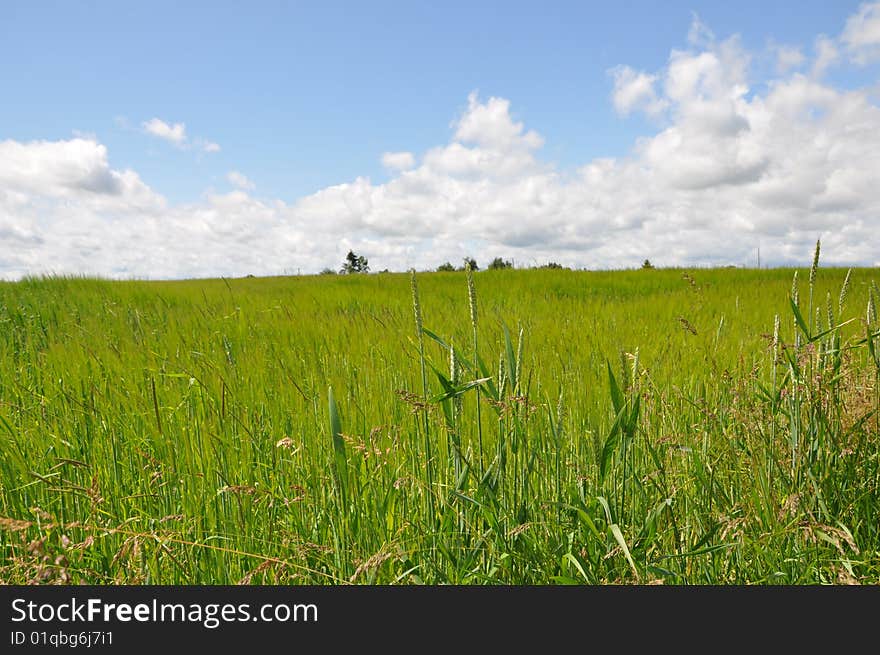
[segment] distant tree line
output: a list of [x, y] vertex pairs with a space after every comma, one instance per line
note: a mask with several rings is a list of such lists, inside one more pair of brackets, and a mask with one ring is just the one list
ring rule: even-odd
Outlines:
[[[368, 260], [363, 255], [359, 255], [350, 249], [338, 272], [328, 267], [321, 270], [321, 275], [350, 274], [368, 273], [370, 269]], [[481, 270], [475, 258], [464, 257], [461, 265], [457, 267], [448, 261], [436, 267], [436, 272], [446, 272], [465, 271], [469, 266], [472, 271]], [[487, 270], [497, 270], [514, 269], [513, 261], [496, 256], [487, 266]], [[544, 269], [570, 270], [571, 269], [553, 261], [531, 267], [529, 268]], [[653, 268], [646, 259], [644, 268]], [[389, 269], [383, 269], [381, 273], [389, 273]]]
[[436, 270], [440, 272], [465, 271], [469, 265], [472, 271], [478, 271], [479, 267], [476, 260], [470, 257], [465, 257], [461, 266], [457, 268], [448, 261], [438, 266]]

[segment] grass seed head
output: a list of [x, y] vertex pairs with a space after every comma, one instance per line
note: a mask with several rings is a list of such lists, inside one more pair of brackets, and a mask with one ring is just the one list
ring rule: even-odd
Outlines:
[[820, 254], [820, 240], [817, 240], [813, 260], [810, 271], [809, 282], [811, 290], [814, 284], [818, 267]]
[[779, 316], [780, 315], [776, 314], [774, 320], [773, 340], [772, 344], [773, 350], [773, 359], [775, 363], [777, 361], [779, 341], [779, 335], [780, 321]]
[[638, 346], [633, 354], [632, 363], [632, 375], [633, 385], [638, 380], [639, 374], [639, 350]]
[[423, 326], [421, 309], [418, 288], [416, 278], [415, 270], [411, 268], [410, 275], [413, 307], [416, 329], [420, 343], [422, 339], [422, 332]]
[[470, 315], [472, 324], [475, 330], [477, 326], [477, 300], [472, 268], [470, 262], [466, 262], [466, 269]]
[[867, 319], [868, 325], [873, 325], [877, 318], [876, 299], [880, 294], [874, 281], [872, 280], [868, 296], [868, 310]]
[[457, 361], [454, 344], [452, 344], [449, 351], [450, 357], [449, 363], [450, 369], [450, 380], [454, 385], [458, 384], [459, 373]]
[[850, 268], [847, 272], [841, 289], [838, 301], [838, 311], [842, 316], [843, 309], [847, 295], [849, 290], [851, 279], [852, 269]]

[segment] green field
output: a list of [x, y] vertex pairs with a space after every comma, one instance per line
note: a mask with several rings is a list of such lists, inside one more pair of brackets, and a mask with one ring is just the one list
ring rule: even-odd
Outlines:
[[615, 271], [511, 270], [476, 272], [470, 297], [467, 272], [418, 273], [416, 309], [410, 274], [382, 274], [156, 282], [53, 278], [0, 283], [0, 580], [7, 583], [292, 584], [569, 584], [596, 583], [741, 584], [879, 583], [880, 577], [880, 451], [877, 360], [876, 269], [854, 269], [842, 299], [846, 269], [805, 268], [799, 271], [796, 315], [791, 302], [793, 270], [681, 269]]

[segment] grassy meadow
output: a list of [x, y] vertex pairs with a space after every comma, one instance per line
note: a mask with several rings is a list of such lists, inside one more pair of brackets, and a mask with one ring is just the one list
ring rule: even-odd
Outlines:
[[878, 339], [876, 269], [845, 269], [809, 268], [809, 260], [793, 285], [793, 269], [668, 269], [603, 272], [531, 270], [227, 279], [157, 282], [56, 278], [0, 284], [0, 579], [6, 583], [309, 584], [799, 584], [880, 583], [880, 423], [878, 419]]

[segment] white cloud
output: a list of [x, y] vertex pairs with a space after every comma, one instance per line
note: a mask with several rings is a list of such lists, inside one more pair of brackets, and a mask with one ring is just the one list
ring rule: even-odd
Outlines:
[[[750, 54], [735, 37], [719, 41], [702, 26], [687, 50], [674, 50], [661, 70], [644, 72], [619, 67], [614, 92], [633, 87], [613, 102], [618, 110], [651, 113], [653, 104], [662, 103], [663, 124], [637, 142], [626, 156], [589, 161], [573, 171], [562, 171], [542, 158], [543, 137], [514, 116], [509, 99], [470, 94], [466, 108], [452, 124], [449, 141], [420, 153], [388, 153], [382, 158], [392, 177], [381, 185], [361, 176], [291, 202], [256, 200], [244, 183], [228, 194], [209, 195], [197, 203], [170, 205], [132, 171], [113, 169], [106, 148], [92, 139], [0, 143], [0, 275], [11, 277], [40, 272], [87, 272], [122, 277], [171, 277], [316, 272], [326, 266], [337, 267], [349, 248], [365, 255], [375, 268], [431, 267], [472, 254], [481, 263], [498, 255], [525, 264], [552, 260], [571, 266], [606, 267], [637, 266], [646, 258], [659, 265], [717, 265], [750, 263], [759, 244], [763, 262], [805, 264], [817, 237], [823, 240], [823, 262], [880, 265], [880, 109], [868, 89], [839, 89], [819, 76], [789, 68], [759, 85], [750, 78]], [[820, 38], [812, 73], [831, 63]]]
[[857, 13], [848, 18], [843, 32], [841, 36], [841, 41], [849, 53], [852, 60], [859, 64], [865, 64], [880, 59], [880, 2], [862, 4]]
[[187, 141], [185, 124], [181, 123], [176, 123], [172, 125], [158, 118], [154, 118], [146, 121], [142, 124], [143, 128], [149, 133], [165, 140], [181, 148]]
[[383, 153], [381, 158], [383, 166], [388, 169], [394, 171], [403, 171], [411, 169], [415, 166], [415, 159], [412, 152], [387, 152]]
[[170, 124], [158, 118], [153, 118], [142, 123], [143, 129], [148, 133], [167, 141], [180, 149], [189, 149], [195, 147], [196, 149], [206, 153], [215, 153], [221, 150], [220, 144], [201, 138], [197, 138], [190, 140], [186, 133], [186, 128], [184, 123], [178, 123]]
[[255, 188], [255, 184], [243, 174], [238, 171], [232, 171], [227, 174], [226, 178], [228, 182], [239, 189], [248, 190], [252, 190]]
[[660, 114], [666, 107], [666, 103], [658, 98], [655, 87], [657, 76], [637, 71], [627, 66], [618, 66], [609, 71], [614, 78], [614, 87], [612, 98], [615, 109], [620, 114], [625, 116], [636, 110], [641, 110], [650, 115]]
[[458, 120], [454, 137], [457, 141], [474, 143], [496, 151], [506, 151], [538, 148], [543, 145], [543, 138], [534, 131], [525, 132], [523, 123], [514, 121], [509, 112], [510, 101], [503, 98], [491, 97], [484, 103], [480, 103], [476, 92], [472, 92], [468, 98], [468, 108]]
[[776, 57], [776, 70], [778, 74], [784, 74], [793, 69], [799, 68], [805, 61], [806, 59], [799, 47], [787, 45], [779, 45], [774, 48]]
[[139, 207], [149, 206], [156, 199], [135, 173], [129, 170], [121, 171], [112, 170], [108, 164], [106, 147], [91, 139], [75, 138], [67, 141], [36, 141], [25, 143], [9, 140], [0, 142], [0, 192], [23, 194], [27, 197], [51, 198], [71, 202], [81, 199], [99, 199], [106, 205], [124, 197]]
[[812, 75], [815, 79], [821, 77], [828, 68], [839, 60], [839, 51], [833, 40], [824, 35], [819, 35], [815, 41], [814, 48], [816, 53], [812, 70]]
[[696, 12], [692, 12], [692, 19], [687, 38], [689, 44], [694, 47], [705, 48], [711, 47], [715, 41], [715, 36], [711, 29], [700, 19]]

